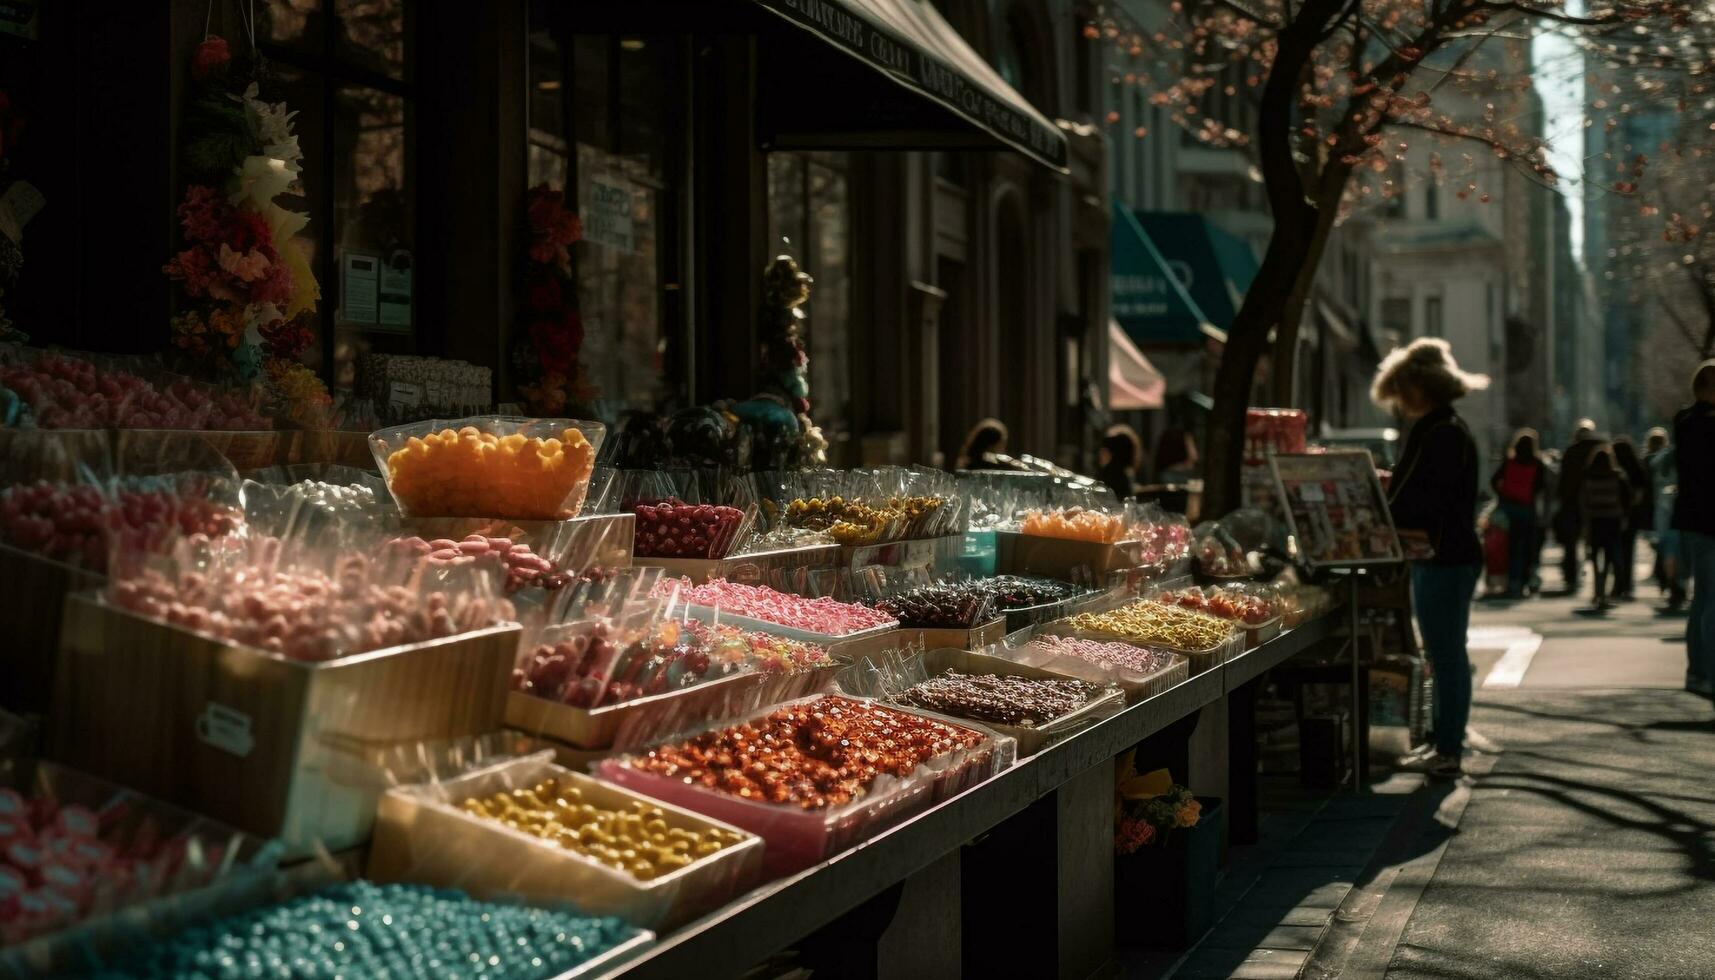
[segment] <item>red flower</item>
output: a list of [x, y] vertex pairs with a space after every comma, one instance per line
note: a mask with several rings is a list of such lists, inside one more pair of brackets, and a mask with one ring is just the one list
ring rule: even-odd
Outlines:
[[260, 213], [247, 209], [233, 209], [229, 221], [227, 243], [236, 251], [248, 251], [254, 249], [262, 251], [272, 259], [278, 257], [273, 245], [272, 232], [266, 220]]
[[249, 283], [249, 301], [257, 303], [272, 303], [283, 306], [289, 302], [294, 292], [295, 285], [290, 271], [285, 264], [275, 261], [263, 277]]
[[191, 73], [194, 79], [199, 82], [204, 81], [213, 73], [225, 67], [231, 60], [231, 51], [227, 40], [217, 36], [211, 36], [198, 45], [193, 54], [191, 65]]
[[529, 305], [531, 310], [544, 313], [556, 311], [561, 308], [563, 297], [561, 285], [557, 277], [545, 276], [537, 278], [531, 285]]
[[204, 185], [191, 185], [186, 188], [185, 197], [178, 209], [178, 215], [187, 237], [192, 240], [210, 242], [220, 240], [223, 236], [223, 224], [230, 208], [214, 188]]

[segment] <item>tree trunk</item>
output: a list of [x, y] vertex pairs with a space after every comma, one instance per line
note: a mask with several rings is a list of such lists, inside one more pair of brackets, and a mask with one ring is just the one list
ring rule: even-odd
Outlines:
[[[1319, 204], [1315, 234], [1304, 258], [1300, 278], [1285, 306], [1276, 329], [1271, 366], [1270, 395], [1272, 406], [1287, 407], [1293, 405], [1297, 357], [1297, 342], [1320, 264], [1337, 218], [1339, 201], [1337, 194], [1333, 202], [1324, 201]], [[1346, 178], [1343, 171], [1339, 179], [1342, 190]]]
[[1268, 334], [1301, 288], [1307, 288], [1306, 269], [1321, 217], [1309, 198], [1294, 155], [1294, 123], [1302, 75], [1329, 25], [1349, 0], [1303, 0], [1292, 19], [1276, 36], [1276, 54], [1259, 100], [1257, 148], [1274, 224], [1265, 258], [1229, 330], [1213, 390], [1214, 403], [1205, 440], [1203, 514], [1219, 518], [1242, 503], [1241, 469], [1244, 455], [1244, 423], [1257, 365], [1268, 344]]

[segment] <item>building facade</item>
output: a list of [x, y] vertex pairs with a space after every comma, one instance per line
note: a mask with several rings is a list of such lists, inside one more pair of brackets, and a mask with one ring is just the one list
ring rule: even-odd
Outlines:
[[[952, 462], [967, 427], [988, 415], [1014, 427], [1011, 449], [1085, 467], [1106, 365], [1107, 151], [1097, 120], [1099, 72], [1072, 3], [1046, 0], [644, 2], [594, 5], [512, 0], [470, 7], [392, 0], [354, 6], [330, 0], [278, 0], [252, 5], [174, 1], [86, 19], [85, 2], [45, 10], [30, 55], [0, 73], [43, 80], [29, 107], [47, 137], [39, 169], [51, 207], [32, 229], [32, 257], [70, 281], [107, 281], [97, 296], [31, 284], [8, 305], [40, 342], [102, 351], [165, 349], [173, 294], [159, 267], [174, 251], [180, 186], [173, 163], [192, 83], [187, 66], [206, 30], [257, 49], [275, 70], [264, 96], [288, 103], [306, 154], [297, 208], [311, 215], [304, 241], [323, 289], [312, 365], [339, 395], [349, 395], [366, 352], [412, 353], [463, 359], [494, 370], [496, 403], [516, 401], [515, 346], [531, 310], [522, 285], [529, 189], [546, 185], [583, 219], [583, 240], [574, 245], [580, 407], [608, 422], [757, 392], [763, 267], [776, 254], [792, 254], [815, 279], [806, 311], [811, 413], [830, 438], [830, 462]], [[81, 179], [95, 146], [149, 147], [123, 182]], [[352, 290], [370, 288], [352, 262], [387, 268], [387, 323]], [[99, 276], [92, 273], [114, 249], [151, 258]], [[97, 239], [91, 217], [109, 212], [131, 216], [120, 230]], [[76, 108], [99, 98], [113, 109], [99, 125]]]

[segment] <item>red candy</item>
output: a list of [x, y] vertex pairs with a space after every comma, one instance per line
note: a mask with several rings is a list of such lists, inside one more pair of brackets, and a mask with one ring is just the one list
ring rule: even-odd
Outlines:
[[640, 557], [675, 558], [721, 558], [730, 550], [736, 529], [745, 515], [737, 508], [704, 504], [691, 505], [673, 498], [654, 504], [639, 504], [635, 506], [634, 554]]
[[214, 538], [233, 532], [242, 518], [236, 509], [197, 496], [158, 491], [121, 490], [115, 499], [108, 499], [97, 488], [41, 482], [17, 486], [0, 493], [0, 543], [98, 572], [107, 569], [109, 530], [117, 530], [123, 541], [133, 546], [142, 544], [163, 530], [174, 527], [186, 534], [202, 533]]

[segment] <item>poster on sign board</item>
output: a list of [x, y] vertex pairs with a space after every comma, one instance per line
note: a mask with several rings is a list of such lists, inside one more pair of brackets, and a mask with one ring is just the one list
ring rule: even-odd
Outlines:
[[1270, 454], [1269, 461], [1278, 498], [1296, 540], [1301, 562], [1314, 569], [1399, 563], [1405, 556], [1369, 452], [1357, 451]]

